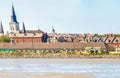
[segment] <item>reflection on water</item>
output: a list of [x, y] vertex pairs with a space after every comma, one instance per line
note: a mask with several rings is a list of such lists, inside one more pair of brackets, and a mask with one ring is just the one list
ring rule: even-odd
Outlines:
[[[84, 62], [79, 61], [75, 62], [72, 62], [68, 61], [70, 62], [65, 61], [67, 62], [62, 62], [62, 61], [67, 59], [60, 59], [56, 60], [52, 59], [53, 60], [46, 59], [48, 60], [44, 59], [0, 59], [0, 72], [4, 71], [13, 72], [31, 72], [39, 74], [52, 73], [66, 73], [71, 74], [69, 73], [80, 74], [91, 74], [93, 75], [97, 78], [120, 78], [120, 62], [113, 63], [112, 61], [110, 62], [104, 62], [96, 63], [86, 62], [82, 61]], [[61, 62], [59, 62], [60, 60]]]

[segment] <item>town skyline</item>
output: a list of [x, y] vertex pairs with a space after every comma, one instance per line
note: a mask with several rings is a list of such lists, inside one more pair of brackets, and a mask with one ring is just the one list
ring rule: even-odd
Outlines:
[[[14, 0], [13, 3], [18, 22], [20, 23], [20, 29], [22, 29], [22, 22], [24, 22], [27, 30], [31, 29], [35, 29], [37, 30], [38, 28], [44, 31], [44, 32], [48, 32], [48, 33], [52, 31], [52, 27], [54, 27], [57, 33], [93, 33], [93, 34], [97, 33], [101, 34], [108, 33], [112, 33], [119, 34], [120, 32], [119, 30], [120, 26], [120, 22], [119, 24], [120, 18], [119, 14], [120, 12], [119, 10], [120, 6], [119, 4], [120, 2], [119, 0], [105, 0], [107, 1], [101, 0], [90, 0], [92, 1], [86, 0], [56, 0], [43, 0], [45, 1], [40, 0], [30, 1], [28, 3], [28, 0], [24, 1], [23, 0], [17, 1]], [[9, 31], [9, 24], [11, 16], [12, 2], [13, 1], [9, 1], [5, 0], [4, 1], [0, 1], [1, 5], [0, 6], [1, 15], [0, 13], [0, 21], [2, 22], [4, 31]]]

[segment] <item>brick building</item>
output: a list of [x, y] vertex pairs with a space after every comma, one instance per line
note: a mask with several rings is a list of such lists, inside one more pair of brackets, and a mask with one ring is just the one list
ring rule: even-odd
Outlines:
[[[11, 39], [11, 42], [19, 43], [24, 42], [22, 43], [33, 42], [41, 42], [42, 40], [41, 39], [42, 35], [44, 32], [39, 29], [37, 30], [26, 30], [24, 23], [22, 24], [23, 28], [21, 31], [19, 27], [19, 21], [18, 23], [17, 18], [15, 12], [14, 7], [12, 4], [12, 9], [11, 20], [9, 24], [10, 28], [9, 33], [8, 33]], [[2, 33], [2, 30], [1, 31]]]

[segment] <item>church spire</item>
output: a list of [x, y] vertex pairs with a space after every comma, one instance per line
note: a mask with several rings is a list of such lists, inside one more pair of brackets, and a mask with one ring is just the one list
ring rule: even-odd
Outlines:
[[3, 28], [2, 22], [1, 21], [0, 28], [0, 33], [4, 33]]
[[23, 23], [23, 33], [26, 34], [26, 31], [25, 26], [23, 21], [22, 25]]
[[11, 22], [16, 22], [17, 23], [16, 15], [15, 12], [13, 4], [12, 5], [12, 11], [11, 18]]
[[52, 32], [55, 33], [55, 30], [53, 26], [52, 27]]
[[14, 8], [13, 4], [12, 2], [12, 7], [11, 20], [9, 24], [10, 28], [10, 32], [9, 30], [10, 35], [12, 35], [16, 33], [20, 33], [19, 26], [19, 22], [17, 20]]

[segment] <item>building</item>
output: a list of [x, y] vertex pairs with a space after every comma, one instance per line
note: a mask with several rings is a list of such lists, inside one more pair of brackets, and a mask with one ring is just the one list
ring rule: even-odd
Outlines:
[[11, 20], [9, 24], [10, 28], [9, 35], [11, 38], [11, 42], [15, 43], [19, 43], [23, 42], [21, 43], [34, 42], [42, 42], [41, 38], [43, 33], [45, 33], [39, 29], [37, 30], [26, 30], [24, 23], [23, 21], [22, 27], [23, 25], [23, 29], [21, 31], [19, 27], [19, 21], [18, 23], [17, 18], [15, 12], [14, 6], [12, 4], [12, 7]]
[[12, 6], [12, 11], [11, 16], [11, 20], [9, 24], [10, 28], [9, 32], [10, 36], [16, 33], [20, 33], [19, 25], [19, 21], [18, 23], [17, 18], [15, 12], [13, 4]]

